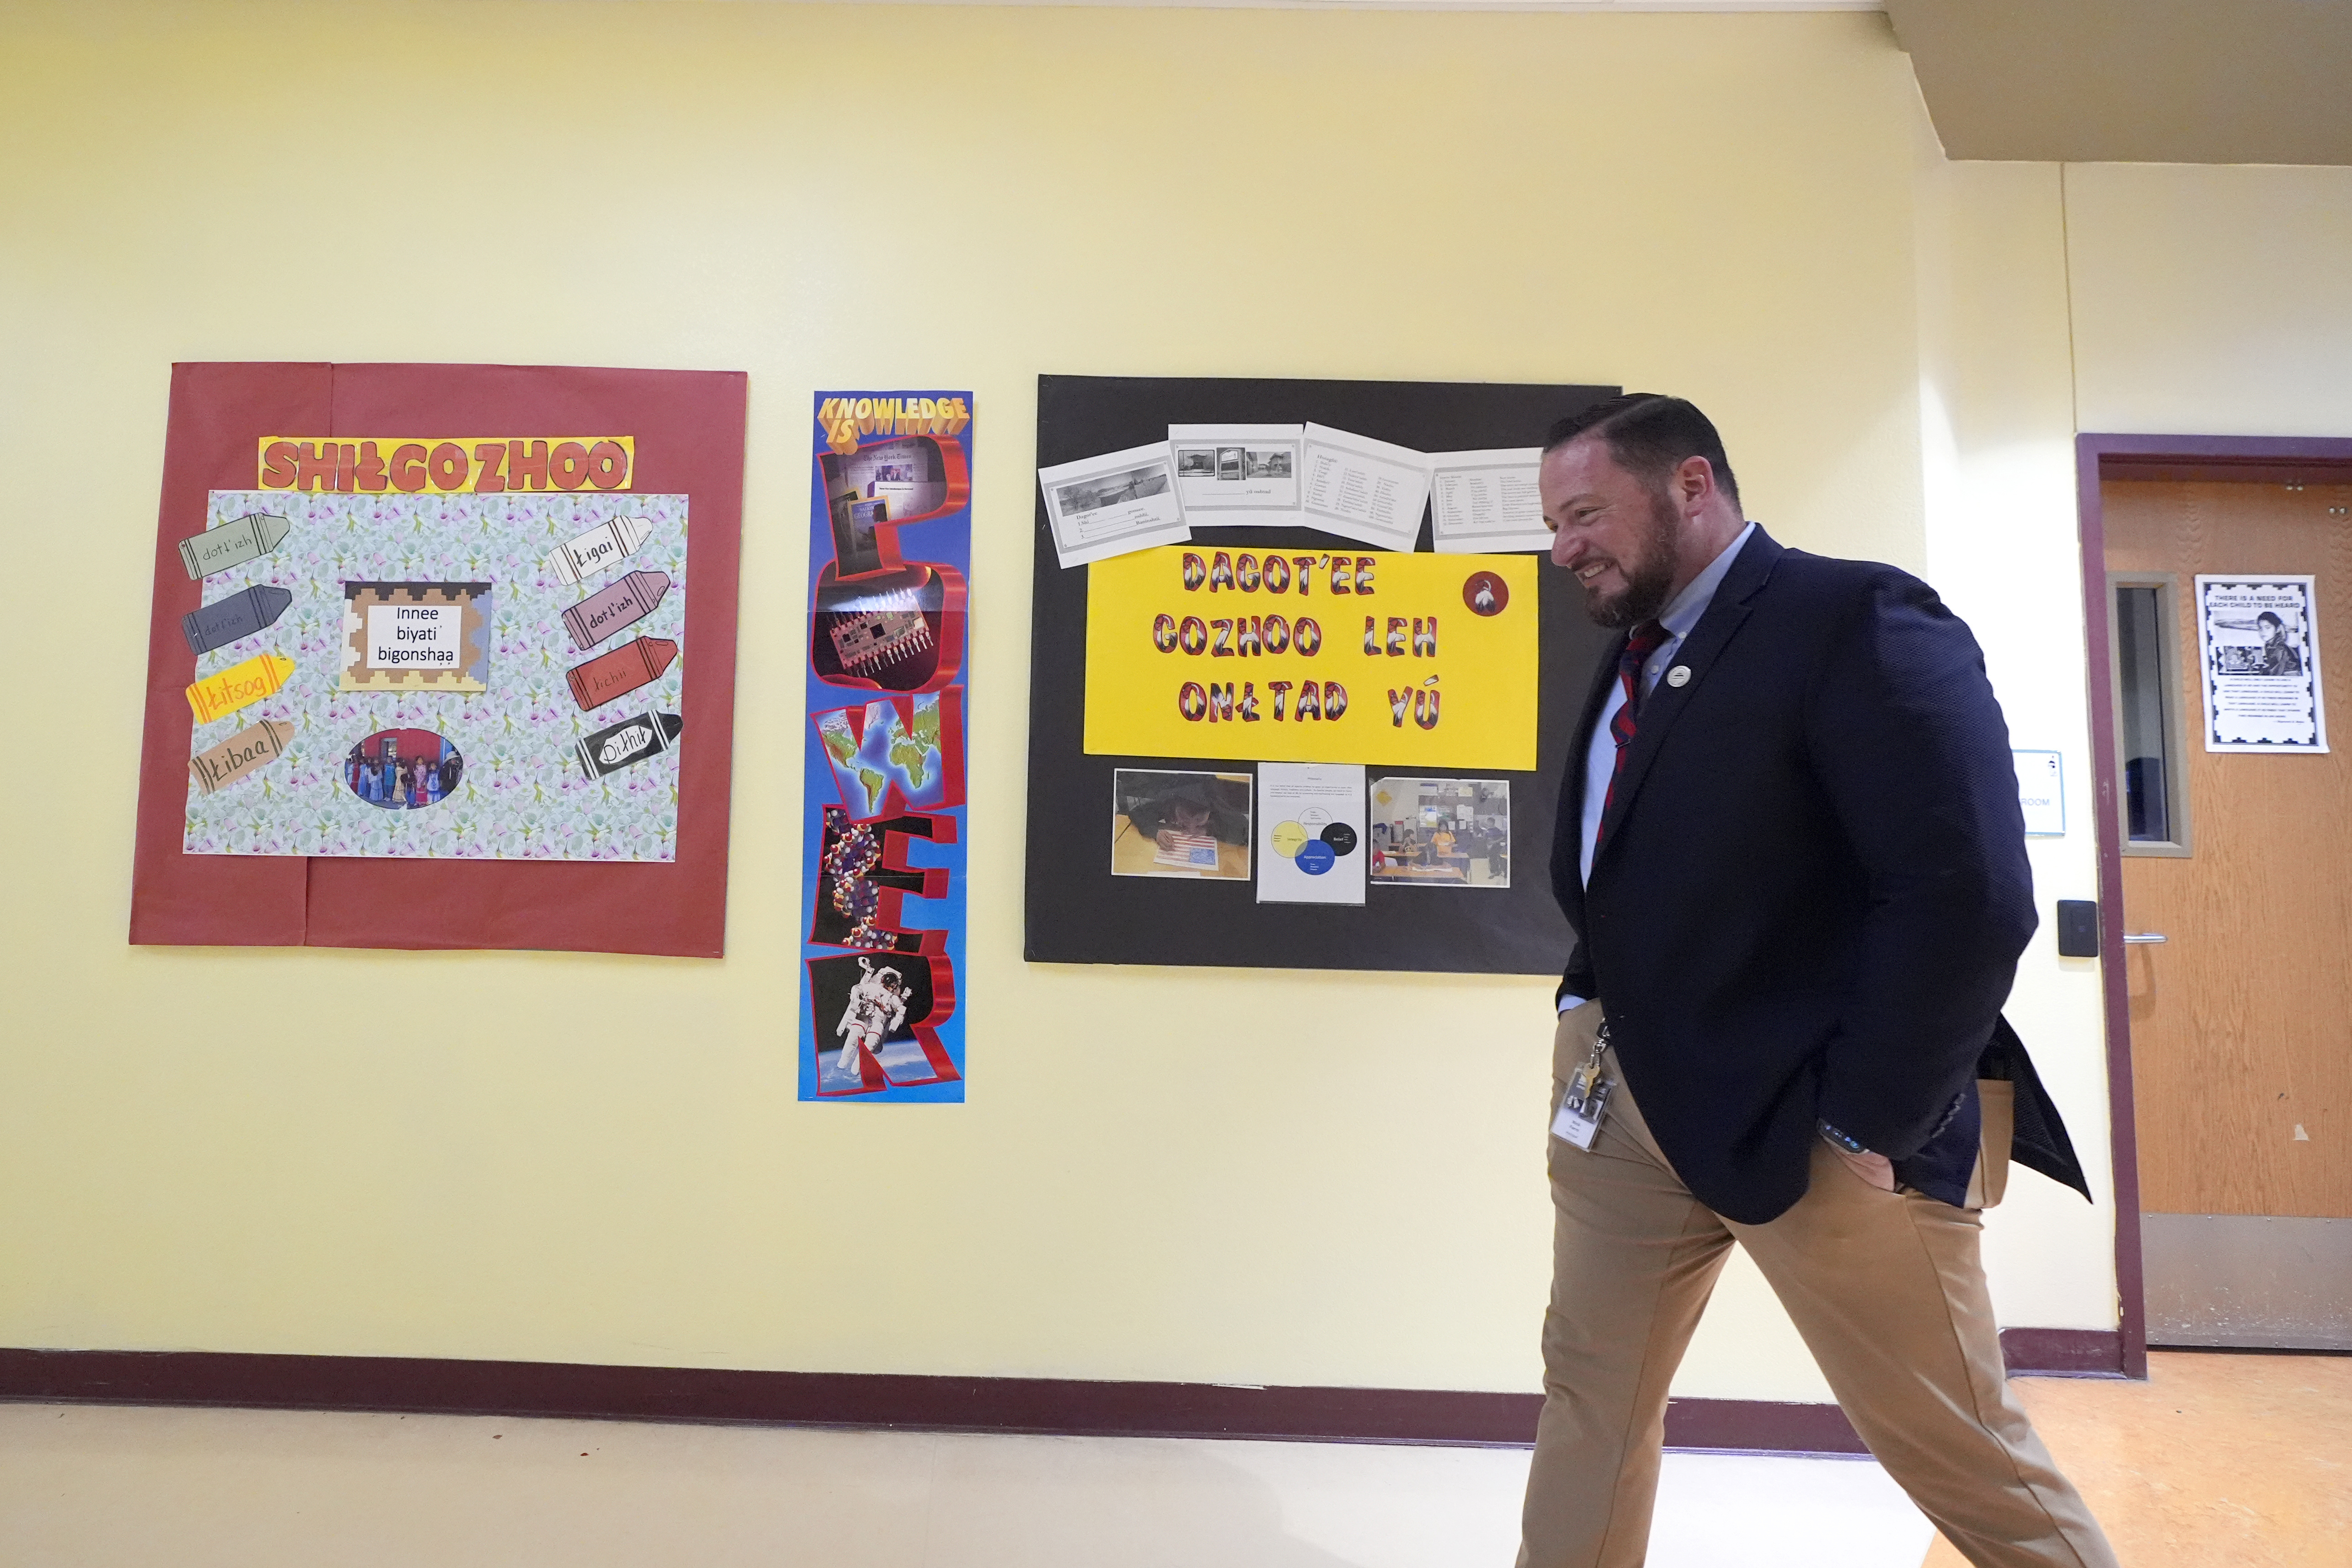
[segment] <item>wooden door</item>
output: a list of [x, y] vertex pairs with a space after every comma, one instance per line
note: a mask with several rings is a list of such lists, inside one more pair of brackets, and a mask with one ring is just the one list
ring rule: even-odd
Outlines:
[[[2179, 586], [2169, 596], [2180, 786], [2187, 795], [2187, 854], [2125, 854], [2121, 869], [2126, 930], [2167, 939], [2126, 946], [2142, 1211], [2151, 1215], [2352, 1216], [2352, 485], [2296, 487], [2251, 482], [2105, 481], [2102, 488], [2108, 573], [2172, 575]], [[2202, 742], [2199, 646], [2191, 587], [2198, 574], [2314, 574], [2315, 610], [2330, 753], [2293, 755], [2208, 752]]]

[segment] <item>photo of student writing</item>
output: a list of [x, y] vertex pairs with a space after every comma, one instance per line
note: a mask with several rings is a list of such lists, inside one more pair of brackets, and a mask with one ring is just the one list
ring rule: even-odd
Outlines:
[[1372, 780], [1368, 821], [1372, 850], [1369, 871], [1372, 881], [1412, 885], [1506, 889], [1509, 886], [1509, 806], [1507, 780], [1389, 778]]
[[1112, 873], [1118, 876], [1183, 877], [1246, 880], [1251, 875], [1251, 778], [1247, 775], [1118, 769], [1114, 777]]

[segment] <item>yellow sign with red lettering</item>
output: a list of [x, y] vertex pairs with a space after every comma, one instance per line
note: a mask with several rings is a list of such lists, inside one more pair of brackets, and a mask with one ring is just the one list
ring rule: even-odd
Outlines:
[[1171, 545], [1089, 564], [1084, 748], [1092, 754], [1371, 763], [1533, 771], [1537, 761], [1538, 667], [1538, 562], [1531, 556], [1299, 551], [1240, 552]]

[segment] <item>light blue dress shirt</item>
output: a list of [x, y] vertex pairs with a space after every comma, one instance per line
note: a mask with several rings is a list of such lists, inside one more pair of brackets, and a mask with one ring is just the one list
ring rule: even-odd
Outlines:
[[[1668, 637], [1645, 662], [1640, 678], [1645, 700], [1704, 615], [1724, 577], [1757, 528], [1752, 521], [1664, 607], [1657, 618]], [[1607, 794], [1618, 752], [1611, 730], [1612, 720], [1625, 703], [1622, 681], [1612, 681], [1588, 744], [1580, 825], [1580, 877], [1588, 884]], [[1569, 994], [1559, 998], [1559, 1010], [1565, 1012], [1587, 1000]]]

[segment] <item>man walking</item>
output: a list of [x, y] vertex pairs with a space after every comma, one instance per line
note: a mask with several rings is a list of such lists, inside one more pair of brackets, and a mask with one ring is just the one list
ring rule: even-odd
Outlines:
[[[1683, 399], [1628, 394], [1560, 423], [1547, 440], [1540, 485], [1555, 563], [1575, 577], [1592, 619], [1626, 634], [1596, 679], [1570, 754], [1553, 854], [1554, 889], [1578, 937], [1561, 986], [1549, 1166], [1556, 1211], [1555, 1278], [1543, 1335], [1546, 1394], [1524, 1512], [1520, 1568], [1638, 1568], [1644, 1559], [1670, 1381], [1731, 1244], [1745, 1246], [1780, 1299], [1855, 1427], [1896, 1481], [1974, 1564], [2114, 1568], [2104, 1535], [2010, 1394], [1978, 1253], [1981, 1205], [2006, 1168], [2006, 1091], [2014, 1089], [2020, 1126], [2056, 1124], [2000, 1011], [2036, 920], [2006, 729], [1971, 635], [1924, 584], [1894, 568], [1789, 551], [1747, 520], [1716, 428]], [[2054, 1175], [2082, 1184], [2060, 1131]], [[1984, 1072], [2018, 1079], [1983, 1094]]]

